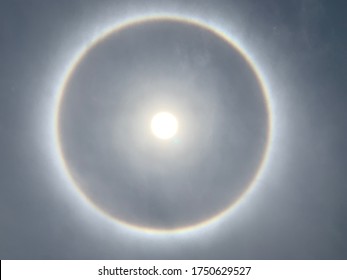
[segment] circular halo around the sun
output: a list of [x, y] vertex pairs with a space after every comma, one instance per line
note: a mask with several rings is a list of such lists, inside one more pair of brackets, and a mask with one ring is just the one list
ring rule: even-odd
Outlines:
[[167, 140], [173, 137], [177, 132], [178, 128], [178, 124], [177, 120], [175, 116], [168, 112], [160, 112], [156, 114], [152, 117], [151, 124], [151, 130], [154, 135], [158, 138], [162, 140]]
[[[258, 69], [247, 53], [226, 34], [219, 28], [210, 25], [201, 20], [175, 15], [157, 15], [153, 16], [145, 16], [129, 20], [122, 22], [116, 26], [106, 30], [84, 47], [71, 63], [66, 73], [58, 93], [54, 120], [55, 140], [57, 146], [59, 159], [70, 181], [84, 198], [97, 210], [104, 215], [121, 224], [130, 228], [144, 232], [159, 233], [178, 233], [184, 231], [196, 229], [208, 225], [222, 217], [238, 204], [245, 195], [250, 191], [257, 181], [264, 168], [268, 155], [272, 129], [272, 125], [270, 101], [266, 86]], [[90, 51], [105, 39], [111, 35], [130, 28], [141, 26], [146, 23], [156, 22], [158, 21], [178, 23], [198, 28], [202, 31], [207, 31], [225, 43], [232, 49], [238, 52], [248, 66], [259, 86], [267, 115], [267, 120], [266, 131], [264, 137], [264, 146], [261, 157], [254, 172], [248, 179], [243, 191], [237, 197], [222, 209], [202, 220], [181, 226], [169, 228], [163, 228], [156, 226], [149, 226], [132, 222], [109, 213], [99, 205], [89, 196], [83, 191], [83, 185], [88, 182], [84, 178], [77, 176], [67, 160], [68, 153], [64, 149], [62, 142], [62, 134], [61, 130], [63, 99], [65, 99], [67, 88], [75, 71]], [[171, 130], [171, 134], [167, 132], [161, 139], [168, 139], [177, 133], [178, 123], [174, 116], [173, 117], [176, 121], [176, 126], [175, 130]], [[204, 57], [200, 57], [198, 63], [204, 63]], [[149, 121], [148, 114], [145, 118], [147, 121], [147, 130]], [[86, 154], [82, 155], [87, 159], [90, 155]], [[139, 158], [139, 156], [134, 154], [132, 158]], [[179, 114], [181, 123], [184, 118], [181, 119], [181, 114]], [[171, 124], [174, 128], [173, 122], [171, 118]], [[100, 99], [95, 99], [95, 101], [100, 101]], [[103, 128], [99, 126], [95, 129]], [[90, 164], [95, 164], [91, 160]], [[180, 148], [180, 145], [175, 146]]]

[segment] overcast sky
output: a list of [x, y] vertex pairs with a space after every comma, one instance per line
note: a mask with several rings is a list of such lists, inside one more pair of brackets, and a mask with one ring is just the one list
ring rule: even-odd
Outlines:
[[[2, 0], [0, 7], [0, 259], [347, 259], [346, 118], [347, 24], [343, 14], [347, 7], [340, 1], [157, 1], [67, 1], [12, 1]], [[265, 149], [269, 117], [257, 77], [239, 52], [210, 31], [180, 22], [159, 22], [132, 27], [111, 36], [94, 47], [71, 75], [61, 106], [61, 145], [71, 174], [80, 187], [80, 194], [62, 168], [52, 136], [52, 123], [57, 92], [67, 67], [81, 48], [104, 29], [127, 17], [146, 14], [150, 11], [192, 15], [214, 23], [236, 40], [258, 68], [268, 89], [273, 121], [273, 131], [266, 163], [254, 188], [240, 200], [239, 205], [216, 222], [196, 230], [178, 234], [150, 234], [128, 228], [108, 218], [84, 199], [81, 192], [110, 215], [126, 222], [151, 228], [169, 229], [198, 223], [218, 213], [240, 197], [259, 166]], [[171, 142], [164, 144], [150, 134], [147, 123], [159, 107], [175, 112], [180, 124], [179, 134]]]

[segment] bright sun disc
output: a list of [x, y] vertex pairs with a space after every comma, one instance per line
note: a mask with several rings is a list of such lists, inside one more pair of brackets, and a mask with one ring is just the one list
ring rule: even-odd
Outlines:
[[152, 119], [151, 124], [151, 129], [154, 135], [159, 138], [163, 140], [165, 140], [171, 138], [176, 134], [178, 127], [178, 123], [175, 117], [171, 114], [167, 112], [160, 112], [155, 115]]

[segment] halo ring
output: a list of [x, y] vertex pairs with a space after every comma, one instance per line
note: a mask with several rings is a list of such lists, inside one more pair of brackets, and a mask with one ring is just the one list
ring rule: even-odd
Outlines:
[[[62, 81], [58, 88], [57, 96], [54, 105], [53, 113], [54, 143], [58, 157], [58, 161], [69, 181], [76, 189], [81, 197], [83, 197], [94, 209], [110, 219], [127, 228], [147, 233], [166, 234], [175, 234], [194, 230], [202, 228], [215, 222], [223, 217], [238, 205], [242, 200], [254, 187], [262, 174], [268, 158], [271, 144], [273, 124], [271, 103], [268, 89], [261, 73], [258, 68], [244, 49], [243, 49], [225, 33], [218, 28], [207, 23], [202, 20], [178, 15], [164, 14], [166, 15], [153, 15], [136, 17], [122, 21], [114, 26], [101, 32], [87, 44], [82, 49], [72, 60], [64, 74]], [[236, 199], [222, 211], [204, 220], [188, 226], [170, 229], [154, 228], [146, 227], [133, 224], [115, 217], [98, 207], [81, 189], [71, 172], [65, 159], [61, 143], [60, 126], [60, 110], [66, 87], [69, 82], [72, 75], [79, 64], [88, 53], [92, 49], [108, 36], [133, 26], [156, 21], [168, 21], [189, 24], [210, 32], [220, 39], [226, 42], [232, 48], [236, 50], [247, 63], [256, 78], [262, 93], [267, 114], [267, 124], [266, 139], [262, 157], [259, 162], [258, 167], [247, 185], [241, 195]]]

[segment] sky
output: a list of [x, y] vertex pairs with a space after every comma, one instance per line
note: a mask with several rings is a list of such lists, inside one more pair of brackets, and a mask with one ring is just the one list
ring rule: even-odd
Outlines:
[[[346, 118], [347, 25], [343, 12], [347, 7], [342, 1], [299, 0], [295, 1], [137, 1], [12, 1], [2, 0], [0, 7], [0, 259], [347, 259]], [[128, 26], [95, 43], [75, 65], [67, 80], [66, 75], [76, 57], [108, 28], [119, 25], [124, 19], [161, 13], [172, 14], [186, 19], [197, 18], [207, 26], [225, 35], [224, 39], [209, 29], [185, 21], [161, 20]], [[175, 139], [165, 142], [154, 138], [148, 126], [151, 116], [163, 108], [174, 113], [179, 122], [179, 131]], [[155, 233], [147, 229], [172, 230], [197, 224], [201, 226], [180, 231]], [[58, 111], [58, 142], [55, 136], [55, 115]], [[207, 224], [200, 224], [228, 209], [224, 214]], [[125, 223], [143, 228], [129, 227]]]

